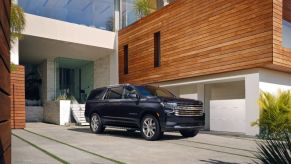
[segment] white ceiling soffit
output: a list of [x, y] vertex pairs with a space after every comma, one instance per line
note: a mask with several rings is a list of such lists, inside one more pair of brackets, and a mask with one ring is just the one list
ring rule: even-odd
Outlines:
[[19, 41], [19, 50], [20, 64], [39, 64], [45, 60], [48, 59], [53, 59], [57, 57], [62, 57], [66, 58], [79, 59], [94, 61], [98, 59], [99, 58], [110, 55], [114, 53], [114, 51], [110, 49], [103, 48], [80, 44], [55, 40], [44, 38], [37, 37], [33, 36], [25, 35], [23, 39]]
[[25, 13], [26, 21], [26, 26], [23, 32], [26, 35], [39, 37], [68, 42], [87, 45], [102, 48], [110, 49], [114, 50], [115, 43], [116, 33], [91, 27], [66, 22], [48, 18], [34, 15]]

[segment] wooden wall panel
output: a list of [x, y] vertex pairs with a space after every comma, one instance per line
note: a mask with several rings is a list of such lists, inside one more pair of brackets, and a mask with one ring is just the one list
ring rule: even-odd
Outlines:
[[7, 163], [7, 164], [11, 163], [11, 140], [10, 117], [10, 101], [9, 97], [10, 93], [10, 58], [9, 51], [10, 47], [9, 42], [10, 38], [9, 25], [10, 1], [11, 0], [1, 0], [0, 3], [0, 163]]
[[291, 0], [274, 0], [273, 21], [273, 61], [272, 65], [269, 65], [268, 67], [287, 72], [291, 73], [291, 49], [284, 48], [282, 42], [283, 37], [282, 34], [282, 23], [283, 19], [284, 19], [291, 22], [290, 20], [291, 16]]
[[283, 0], [283, 16], [284, 20], [289, 21], [291, 24], [291, 0]]
[[[210, 0], [206, 1], [202, 0], [176, 0], [175, 2], [123, 29], [119, 31], [119, 71], [120, 83], [133, 83], [138, 84], [153, 83], [191, 77], [232, 71], [257, 67], [263, 67], [272, 64], [273, 58], [272, 54], [273, 50], [273, 0]], [[154, 40], [153, 36], [156, 31], [161, 31], [161, 67], [154, 69]], [[129, 47], [129, 74], [125, 75], [123, 70], [123, 46], [127, 44]]]
[[16, 70], [11, 72], [11, 128], [20, 129], [26, 128], [25, 127], [26, 118], [25, 107], [25, 73], [24, 66], [18, 65]]

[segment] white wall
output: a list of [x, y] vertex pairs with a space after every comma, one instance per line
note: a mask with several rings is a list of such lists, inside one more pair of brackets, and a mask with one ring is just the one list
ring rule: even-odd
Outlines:
[[267, 70], [261, 70], [260, 73], [260, 81], [259, 86], [261, 91], [269, 92], [275, 94], [280, 90], [284, 91], [287, 90], [291, 90], [291, 74], [281, 72], [277, 71]]
[[257, 101], [259, 98], [259, 92], [260, 94], [259, 85], [259, 73], [255, 73], [247, 75], [246, 74], [245, 81], [245, 97], [246, 105], [245, 103], [246, 109], [245, 114], [245, 131], [247, 135], [251, 135], [254, 136], [258, 134], [259, 134], [259, 128], [256, 126], [251, 126], [251, 123], [255, 121], [259, 118], [259, 108], [257, 102]]
[[291, 48], [291, 23], [287, 22], [288, 21], [283, 21], [283, 35], [282, 33], [283, 37], [283, 46], [287, 48]]
[[18, 65], [19, 65], [19, 42], [17, 39], [13, 44], [11, 43], [10, 57], [11, 63]]
[[22, 34], [26, 35], [35, 36], [45, 38], [67, 42], [76, 43], [110, 49], [114, 50], [115, 32], [108, 31], [81, 25], [71, 23], [57, 20], [39, 16], [34, 15], [25, 13], [26, 20], [26, 24], [25, 29]]
[[179, 89], [179, 94], [181, 98], [195, 99], [196, 100], [198, 99], [197, 86], [198, 85], [188, 85], [184, 86], [180, 86]]

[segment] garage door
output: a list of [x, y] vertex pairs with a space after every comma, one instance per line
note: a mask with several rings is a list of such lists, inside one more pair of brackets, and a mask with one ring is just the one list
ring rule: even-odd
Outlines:
[[245, 99], [235, 99], [233, 100], [210, 100], [210, 130], [217, 131], [235, 132], [239, 132], [244, 133], [245, 131]]

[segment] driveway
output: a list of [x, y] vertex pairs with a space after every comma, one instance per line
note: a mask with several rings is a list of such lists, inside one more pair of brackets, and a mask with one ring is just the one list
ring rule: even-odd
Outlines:
[[13, 130], [12, 143], [12, 163], [83, 163], [117, 163], [140, 164], [148, 163], [155, 164], [159, 164], [163, 163], [170, 164], [175, 164], [179, 163], [188, 164], [210, 163], [214, 164], [227, 163], [253, 163], [257, 160], [254, 156], [257, 150], [255, 140], [250, 138], [245, 138], [229, 136], [221, 136], [211, 134], [199, 133], [196, 137], [184, 139], [177, 133], [166, 133], [162, 140], [152, 142], [143, 140], [138, 133], [130, 133], [117, 129], [106, 129], [105, 133], [101, 135], [92, 134], [87, 126], [83, 127], [75, 126], [65, 127], [42, 123], [28, 123], [25, 130]]

